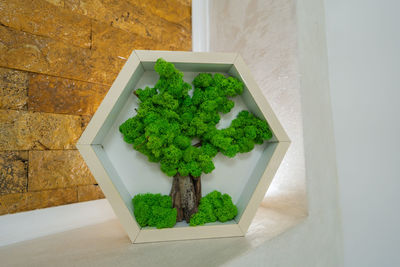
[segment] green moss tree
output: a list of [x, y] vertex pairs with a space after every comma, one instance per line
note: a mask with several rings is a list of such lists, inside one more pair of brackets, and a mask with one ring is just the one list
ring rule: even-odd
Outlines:
[[232, 98], [243, 93], [243, 83], [234, 77], [226, 77], [221, 74], [202, 73], [193, 79], [194, 92], [190, 95], [191, 85], [183, 81], [183, 73], [176, 69], [174, 65], [162, 59], [158, 59], [154, 67], [160, 78], [153, 88], [148, 87], [134, 91], [139, 100], [139, 106], [136, 111], [136, 115], [122, 123], [119, 129], [127, 143], [132, 144], [134, 149], [146, 155], [150, 162], [159, 163], [162, 171], [167, 175], [173, 177], [171, 194], [173, 205], [177, 210], [177, 222], [185, 219], [188, 223], [192, 215], [197, 211], [201, 195], [201, 175], [210, 173], [215, 169], [213, 158], [219, 153], [231, 158], [240, 153], [246, 153], [252, 150], [256, 144], [261, 144], [272, 137], [272, 133], [267, 123], [245, 110], [240, 112], [226, 129], [216, 129], [221, 117], [221, 113], [229, 113], [235, 104]]

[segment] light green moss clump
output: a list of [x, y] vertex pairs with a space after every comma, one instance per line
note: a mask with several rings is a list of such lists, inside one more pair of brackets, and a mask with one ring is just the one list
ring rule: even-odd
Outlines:
[[146, 193], [147, 194], [139, 194], [135, 196], [132, 200], [133, 205], [134, 209], [134, 213], [136, 220], [142, 228], [148, 226], [159, 228], [164, 228], [173, 227], [176, 222], [177, 212], [175, 208], [172, 208], [172, 201], [171, 197], [166, 195]]
[[237, 207], [233, 203], [231, 197], [227, 194], [222, 194], [218, 191], [214, 191], [201, 198], [197, 213], [193, 214], [190, 220], [190, 226], [205, 225], [203, 224], [217, 221], [224, 222], [231, 220], [236, 216], [238, 212]]
[[[235, 104], [230, 98], [242, 94], [244, 86], [241, 81], [233, 77], [226, 77], [221, 74], [200, 73], [193, 81], [193, 96], [188, 95], [192, 87], [183, 80], [183, 73], [176, 69], [174, 65], [160, 58], [154, 66], [160, 77], [154, 88], [136, 89], [135, 94], [139, 100], [139, 106], [137, 110], [137, 114], [120, 125], [119, 130], [122, 134], [125, 142], [132, 144], [134, 149], [146, 155], [149, 161], [160, 163], [161, 170], [168, 176], [173, 176], [179, 173], [184, 176], [190, 175], [195, 177], [212, 172], [215, 168], [213, 159], [219, 152], [228, 157], [233, 157], [238, 153], [245, 153], [251, 151], [255, 144], [261, 144], [272, 137], [272, 133], [267, 123], [247, 111], [241, 111], [228, 128], [220, 129], [216, 127], [220, 119], [220, 113], [229, 113]], [[200, 143], [196, 145], [191, 144], [193, 139], [197, 139]]]

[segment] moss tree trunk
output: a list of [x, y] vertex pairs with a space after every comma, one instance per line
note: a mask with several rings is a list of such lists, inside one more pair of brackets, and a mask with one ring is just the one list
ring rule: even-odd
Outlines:
[[177, 222], [184, 220], [189, 223], [192, 214], [196, 213], [198, 208], [199, 203], [201, 196], [201, 177], [183, 176], [178, 174], [174, 176], [170, 194], [172, 198], [173, 203], [173, 207], [177, 209]]

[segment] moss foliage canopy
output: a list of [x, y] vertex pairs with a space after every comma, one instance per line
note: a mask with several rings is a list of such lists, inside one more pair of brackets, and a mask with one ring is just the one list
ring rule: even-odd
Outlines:
[[233, 203], [231, 197], [227, 194], [222, 194], [218, 191], [214, 191], [204, 196], [206, 197], [201, 198], [197, 213], [193, 214], [190, 220], [190, 226], [202, 225], [206, 223], [218, 221], [225, 222], [232, 219], [236, 216], [238, 212], [237, 207]]
[[[135, 94], [139, 100], [139, 107], [136, 115], [121, 124], [119, 129], [127, 143], [132, 144], [134, 149], [146, 155], [151, 162], [159, 162], [163, 172], [169, 176], [173, 176], [179, 172], [182, 176], [191, 175], [198, 178], [202, 173], [211, 173], [215, 168], [212, 160], [218, 152], [229, 157], [233, 157], [238, 153], [245, 153], [251, 151], [255, 144], [262, 144], [264, 140], [270, 139], [272, 134], [268, 124], [247, 111], [241, 111], [228, 128], [218, 130], [216, 126], [220, 120], [220, 113], [229, 113], [235, 104], [230, 98], [240, 95], [243, 91], [243, 83], [234, 77], [226, 77], [221, 74], [200, 73], [193, 81], [194, 90], [192, 96], [188, 95], [193, 86], [183, 81], [183, 73], [177, 70], [174, 65], [162, 59], [158, 59], [155, 65], [155, 70], [160, 77], [154, 88], [147, 87], [143, 89], [136, 89]], [[193, 138], [199, 140], [201, 145], [192, 145]]]

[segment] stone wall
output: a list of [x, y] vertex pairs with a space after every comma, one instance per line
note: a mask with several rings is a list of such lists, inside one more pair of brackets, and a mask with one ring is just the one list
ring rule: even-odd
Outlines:
[[159, 1], [119, 0], [0, 0], [0, 215], [102, 198], [103, 194], [75, 147], [76, 142], [133, 49], [172, 50], [191, 50], [191, 0], [181, 0]]

